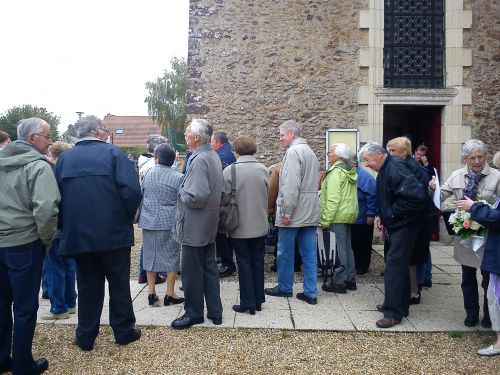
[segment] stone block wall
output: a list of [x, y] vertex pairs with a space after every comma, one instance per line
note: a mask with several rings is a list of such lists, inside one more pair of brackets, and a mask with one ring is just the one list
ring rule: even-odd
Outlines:
[[322, 1], [300, 0], [191, 0], [188, 62], [189, 74], [187, 100], [187, 112], [190, 117], [205, 117], [211, 121], [216, 130], [226, 131], [231, 139], [243, 134], [254, 136], [259, 146], [258, 156], [267, 165], [279, 160], [285, 152], [278, 140], [278, 126], [290, 118], [303, 124], [303, 135], [317, 153], [320, 160], [324, 160], [325, 132], [327, 128], [356, 128], [367, 120], [366, 108], [357, 105], [358, 89], [367, 79], [367, 69], [358, 68], [358, 47], [367, 45], [368, 32], [359, 29], [359, 11], [368, 6], [364, 0]]
[[464, 124], [472, 126], [472, 137], [481, 139], [488, 144], [491, 155], [500, 150], [500, 99], [499, 95], [500, 79], [500, 2], [491, 0], [469, 0], [464, 2], [464, 9], [472, 9], [472, 27], [464, 32], [464, 47], [471, 49], [472, 53], [472, 65], [464, 70], [464, 85], [472, 88], [472, 105], [464, 107], [464, 114], [463, 118]]

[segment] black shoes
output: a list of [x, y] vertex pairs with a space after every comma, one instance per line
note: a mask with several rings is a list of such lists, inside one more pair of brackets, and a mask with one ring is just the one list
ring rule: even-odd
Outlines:
[[241, 307], [241, 305], [233, 305], [232, 308], [235, 312], [242, 313], [249, 312], [250, 315], [255, 315], [256, 311], [256, 309], [254, 308], [249, 308], [251, 309]]
[[163, 302], [164, 306], [174, 305], [183, 303], [186, 300], [183, 298], [177, 298], [166, 295]]
[[418, 295], [414, 297], [410, 297], [409, 301], [409, 305], [413, 305], [420, 304], [421, 296], [419, 293]]
[[154, 307], [158, 307], [159, 305], [159, 299], [157, 295], [155, 294], [149, 294], [148, 297], [148, 302], [149, 306]]
[[313, 298], [308, 296], [303, 293], [297, 293], [296, 296], [296, 298], [305, 302], [311, 305], [316, 305], [317, 303], [317, 298]]
[[46, 300], [50, 299], [47, 291], [43, 291], [42, 294], [42, 299], [46, 299]]
[[195, 319], [192, 318], [185, 314], [181, 317], [176, 319], [171, 323], [171, 327], [178, 330], [190, 328], [192, 326], [196, 324], [201, 324], [205, 321], [203, 317]]
[[329, 283], [327, 284], [323, 284], [322, 286], [322, 290], [326, 292], [332, 292], [338, 294], [345, 294], [347, 293], [347, 289], [345, 284], [333, 284]]
[[464, 325], [468, 327], [475, 327], [479, 321], [478, 317], [467, 317], [464, 321]]
[[280, 290], [278, 286], [276, 286], [272, 288], [265, 288], [264, 291], [266, 295], [281, 297], [292, 297], [294, 293], [290, 292], [285, 292]]
[[345, 283], [346, 289], [351, 290], [357, 290], [357, 285], [355, 281], [354, 280], [350, 281], [347, 281], [346, 279]]
[[49, 364], [48, 360], [44, 358], [39, 358], [41, 359], [36, 360], [33, 365], [31, 371], [28, 372], [28, 374], [36, 375], [44, 373], [48, 369], [49, 365]]
[[222, 317], [208, 317], [207, 315], [207, 318], [211, 320], [214, 325], [221, 325], [222, 323]]
[[93, 349], [93, 345], [84, 345], [76, 338], [75, 337], [74, 345], [78, 346], [81, 350], [86, 351], [92, 351]]
[[492, 326], [491, 320], [490, 319], [486, 319], [484, 317], [481, 321], [481, 325], [483, 328], [490, 329]]
[[116, 340], [116, 343], [121, 346], [130, 344], [131, 343], [140, 339], [141, 335], [141, 330], [137, 328], [133, 328], [125, 339], [121, 340]]
[[256, 311], [261, 311], [262, 309], [262, 305], [263, 304], [259, 303], [257, 304], [256, 305]]
[[218, 268], [218, 273], [220, 278], [227, 277], [233, 275], [236, 271], [236, 270], [235, 266], [230, 266], [224, 265]]
[[9, 356], [8, 356], [1, 362], [0, 363], [0, 373], [11, 372], [12, 370], [12, 358]]

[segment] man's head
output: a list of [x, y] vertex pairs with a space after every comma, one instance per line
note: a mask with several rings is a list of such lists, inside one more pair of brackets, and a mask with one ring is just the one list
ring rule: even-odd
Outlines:
[[148, 153], [153, 154], [156, 147], [161, 144], [169, 142], [167, 138], [159, 134], [154, 134], [149, 136], [146, 143], [148, 149]]
[[378, 172], [381, 168], [387, 156], [386, 150], [379, 144], [375, 142], [369, 141], [360, 149], [359, 154], [359, 160], [363, 160], [366, 166], [373, 170], [373, 171]]
[[3, 131], [0, 131], [0, 149], [7, 145], [7, 144], [12, 142], [11, 141], [9, 134]]
[[213, 130], [212, 126], [207, 120], [203, 119], [193, 119], [190, 124], [186, 129], [184, 134], [185, 136], [186, 144], [190, 150], [194, 151], [195, 150], [202, 145], [210, 143]]
[[391, 156], [399, 157], [403, 159], [410, 155], [412, 150], [411, 143], [410, 139], [406, 137], [398, 137], [390, 140], [387, 144], [387, 150]]
[[428, 148], [424, 145], [422, 144], [417, 147], [414, 153], [415, 159], [417, 161], [421, 161], [422, 157], [425, 156], [426, 156]]
[[285, 146], [288, 147], [293, 140], [299, 137], [300, 137], [300, 133], [301, 129], [299, 124], [293, 120], [289, 120], [284, 123], [280, 125], [279, 129], [280, 139], [281, 143]]
[[95, 116], [89, 115], [90, 116], [85, 116], [78, 120], [75, 126], [76, 137], [80, 139], [87, 137], [94, 137], [99, 139], [99, 129], [102, 129], [102, 120]]
[[39, 118], [34, 117], [32, 118], [20, 120], [17, 126], [17, 132], [18, 140], [24, 141], [31, 144], [37, 151], [44, 155], [47, 154], [49, 146], [52, 145], [52, 139], [50, 133], [50, 126], [46, 121]]
[[214, 132], [211, 138], [211, 145], [213, 149], [216, 149], [222, 145], [229, 142], [229, 140], [227, 134], [224, 132]]

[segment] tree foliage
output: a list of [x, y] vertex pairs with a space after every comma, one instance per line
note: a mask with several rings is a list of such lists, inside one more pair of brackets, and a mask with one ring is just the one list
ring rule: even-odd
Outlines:
[[183, 141], [182, 135], [186, 119], [185, 101], [187, 76], [187, 65], [185, 59], [173, 57], [170, 62], [171, 64], [171, 70], [165, 70], [163, 76], [158, 78], [153, 82], [147, 82], [145, 85], [149, 93], [145, 100], [148, 105], [148, 112], [161, 127], [164, 134], [166, 134], [171, 144], [175, 146], [178, 138]]
[[74, 143], [76, 138], [76, 131], [75, 124], [70, 124], [67, 129], [61, 136], [62, 141], [69, 143]]
[[52, 138], [54, 141], [59, 139], [58, 126], [60, 122], [60, 118], [42, 107], [38, 107], [30, 105], [24, 105], [20, 107], [16, 106], [6, 111], [6, 113], [0, 116], [0, 129], [8, 133], [13, 141], [17, 139], [17, 125], [20, 120], [35, 117], [45, 120], [50, 126], [50, 131]]

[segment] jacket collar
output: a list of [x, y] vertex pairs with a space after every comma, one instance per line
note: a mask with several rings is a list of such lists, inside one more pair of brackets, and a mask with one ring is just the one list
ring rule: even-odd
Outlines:
[[289, 147], [290, 147], [300, 144], [307, 144], [306, 140], [303, 138], [297, 138], [293, 140], [289, 145]]

